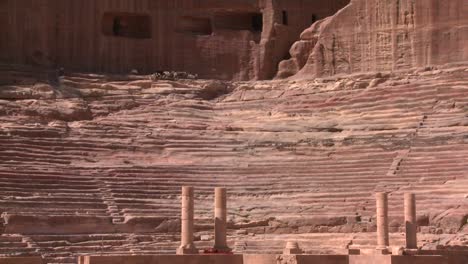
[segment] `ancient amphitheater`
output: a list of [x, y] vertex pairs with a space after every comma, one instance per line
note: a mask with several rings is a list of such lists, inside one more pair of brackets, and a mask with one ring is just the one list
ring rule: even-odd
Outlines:
[[[59, 49], [26, 38], [45, 28], [18, 20], [21, 15], [31, 11], [30, 0], [0, 0], [0, 13], [9, 18], [0, 27], [0, 63], [0, 264], [31, 264], [206, 264], [377, 263], [468, 264], [468, 45], [468, 4], [462, 0], [357, 0], [332, 2], [304, 28], [292, 14], [327, 1], [263, 1], [180, 1], [172, 7], [167, 1], [129, 0], [102, 1], [105, 7], [125, 18], [124, 12], [141, 12], [147, 8], [168, 10], [173, 14], [190, 7], [190, 14], [212, 10], [212, 37], [234, 40], [233, 28], [216, 28], [248, 14], [256, 24], [258, 16], [254, 11], [263, 14], [263, 33], [236, 28], [243, 37], [232, 43], [229, 53], [207, 52], [213, 46], [205, 33], [186, 46], [175, 45], [162, 62], [148, 59], [145, 65], [129, 73], [125, 67], [112, 68], [113, 63], [132, 66], [152, 44], [140, 39], [123, 38], [124, 44], [105, 42], [120, 47], [101, 58], [91, 56], [78, 45], [54, 55], [51, 51]], [[41, 13], [33, 21], [57, 7], [65, 8], [78, 2], [43, 0], [49, 4], [35, 6]], [[153, 75], [160, 67], [167, 67], [171, 71], [185, 70], [198, 74], [201, 78]], [[188, 48], [212, 61], [186, 59], [182, 52]], [[417, 245], [408, 247], [409, 221], [417, 232]], [[280, 41], [289, 23], [297, 33], [288, 35], [289, 41]], [[416, 208], [409, 206], [404, 194], [415, 194]], [[188, 27], [192, 29], [205, 24], [192, 17]], [[178, 249], [189, 244], [201, 251], [199, 255], [183, 256], [196, 251], [191, 248]], [[215, 247], [226, 240], [230, 250]], [[72, 43], [85, 36], [78, 35], [63, 43]], [[12, 34], [19, 28], [31, 34]], [[90, 9], [92, 0], [83, 0], [84, 5]], [[45, 48], [37, 52], [28, 45]], [[281, 55], [283, 45], [290, 56]], [[217, 210], [215, 235], [213, 214]], [[131, 26], [136, 15], [128, 15]], [[235, 52], [249, 46], [248, 52]], [[216, 20], [220, 11], [225, 19]], [[221, 67], [209, 72], [206, 67]], [[101, 68], [89, 68], [87, 62]], [[89, 41], [103, 44], [103, 39]], [[224, 13], [236, 9], [235, 15]], [[223, 202], [227, 198], [227, 212]]]

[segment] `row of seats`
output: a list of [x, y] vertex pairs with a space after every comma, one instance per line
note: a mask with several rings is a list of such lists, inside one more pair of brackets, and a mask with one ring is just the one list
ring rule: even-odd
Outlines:
[[[409, 74], [403, 78], [398, 74], [370, 75], [301, 81], [226, 83], [203, 80], [174, 82], [168, 81], [155, 82], [100, 75], [72, 74], [63, 78], [58, 86], [45, 87], [34, 84], [41, 79], [25, 71], [13, 72], [0, 67], [0, 76], [9, 76], [0, 86], [0, 209], [4, 215], [49, 216], [81, 216], [110, 217], [116, 225], [147, 217], [175, 220], [180, 216], [180, 186], [189, 185], [196, 187], [196, 212], [198, 225], [203, 230], [212, 224], [213, 187], [227, 186], [229, 195], [229, 222], [232, 229], [246, 228], [251, 233], [264, 236], [274, 233], [299, 234], [314, 232], [331, 232], [352, 233], [372, 230], [375, 207], [374, 192], [390, 191], [390, 217], [401, 224], [403, 191], [417, 193], [418, 215], [436, 229], [425, 232], [457, 232], [446, 216], [458, 214], [465, 208], [468, 184], [467, 111], [467, 80], [462, 69], [423, 75]], [[208, 100], [202, 95], [211, 89], [220, 89], [219, 97]], [[60, 254], [74, 251], [51, 239]], [[266, 236], [266, 251], [280, 246]], [[172, 248], [176, 240], [170, 238], [169, 243]], [[379, 85], [370, 86], [377, 78]], [[89, 251], [99, 250], [93, 245]], [[154, 232], [154, 228], [143, 231]]]

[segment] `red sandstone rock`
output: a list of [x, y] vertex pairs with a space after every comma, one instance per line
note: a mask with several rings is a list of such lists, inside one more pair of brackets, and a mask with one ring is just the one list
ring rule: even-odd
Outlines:
[[[133, 73], [153, 73], [159, 71], [181, 71], [198, 74], [200, 77], [233, 80], [270, 79], [276, 74], [278, 63], [285, 58], [291, 45], [308, 26], [314, 21], [331, 15], [347, 4], [350, 0], [305, 1], [293, 0], [253, 0], [235, 1], [187, 0], [178, 1], [156, 0], [123, 0], [115, 2], [88, 0], [61, 2], [46, 0], [38, 4], [37, 0], [17, 0], [13, 1], [0, 1], [0, 13], [5, 19], [0, 25], [0, 62], [46, 67], [50, 71], [42, 76], [55, 81], [58, 73], [53, 68], [63, 67], [67, 70], [92, 72]], [[82, 20], [72, 19], [79, 16]]]
[[[352, 0], [350, 4], [334, 15], [316, 23], [302, 33], [300, 41], [295, 44], [291, 50], [291, 59], [280, 63], [277, 77], [282, 78], [293, 75], [297, 78], [306, 78], [358, 72], [398, 70], [431, 65], [440, 65], [448, 63], [460, 62], [468, 60], [468, 49], [466, 43], [468, 38], [466, 8], [463, 0], [444, 1], [432, 0], [371, 1], [357, 0]], [[304, 59], [308, 62], [303, 65]]]
[[[212, 235], [212, 193], [215, 186], [225, 186], [229, 189], [228, 244], [238, 252], [280, 252], [288, 240], [297, 240], [307, 253], [338, 253], [346, 251], [350, 244], [375, 248], [375, 206], [373, 192], [389, 191], [391, 232], [400, 232], [403, 225], [403, 192], [416, 192], [420, 227], [419, 244], [429, 249], [441, 245], [457, 248], [465, 245], [467, 168], [466, 127], [466, 66], [452, 68], [437, 68], [394, 73], [365, 74], [311, 80], [258, 82], [166, 81], [151, 82], [97, 75], [70, 74], [61, 80], [60, 88], [68, 88], [68, 94], [54, 93], [55, 99], [50, 96], [12, 99], [11, 95], [42, 84], [17, 85], [11, 80], [6, 90], [0, 89], [0, 113], [0, 208], [4, 213], [1, 241], [15, 234], [31, 238], [24, 248], [18, 243], [2, 252], [31, 252], [38, 247], [55, 259], [60, 253], [73, 260], [75, 252], [139, 252], [172, 253], [179, 244], [179, 188], [183, 183], [196, 186], [196, 246], [203, 249], [212, 246], [212, 241], [200, 241], [200, 235]], [[393, 233], [389, 245], [404, 245], [404, 235]], [[18, 78], [25, 79], [34, 73], [23, 72]], [[246, 231], [236, 235], [238, 228]], [[233, 245], [234, 236], [238, 245]]]
[[[198, 1], [193, 13], [207, 9], [213, 16], [215, 27], [212, 36], [176, 37], [181, 31], [207, 25], [204, 20], [184, 16], [176, 25], [176, 33], [158, 32], [168, 38], [154, 43], [174, 43], [173, 49], [159, 49], [151, 54], [163, 60], [151, 62], [141, 58], [142, 42], [125, 42], [125, 56], [119, 48], [118, 38], [106, 44], [110, 49], [95, 57], [88, 54], [88, 45], [58, 47], [53, 57], [47, 40], [10, 46], [9, 38], [1, 37], [5, 32], [21, 43], [22, 36], [10, 30], [24, 26], [18, 17], [29, 9], [42, 14], [49, 9], [66, 11], [66, 6], [41, 5], [32, 10], [25, 0], [0, 2], [0, 6], [15, 3], [13, 26], [0, 32], [0, 60], [53, 67], [54, 59], [75, 69], [120, 71], [142, 62], [141, 68], [158, 66], [199, 72], [204, 76], [226, 79], [268, 78], [275, 74], [277, 62], [285, 57], [284, 51], [290, 48], [291, 58], [280, 63], [277, 77], [296, 79], [258, 82], [194, 80], [153, 81], [150, 76], [78, 74], [67, 71], [64, 77], [51, 70], [0, 65], [0, 255], [41, 255], [50, 263], [76, 263], [76, 255], [90, 252], [109, 255], [171, 253], [180, 243], [180, 185], [195, 185], [195, 243], [197, 248], [207, 248], [213, 245], [212, 189], [223, 185], [228, 188], [228, 244], [237, 253], [280, 253], [286, 241], [298, 241], [306, 253], [347, 253], [349, 249], [375, 249], [375, 192], [389, 192], [390, 246], [404, 246], [403, 193], [410, 191], [417, 195], [418, 244], [426, 251], [442, 249], [451, 252], [467, 249], [468, 207], [467, 86], [466, 24], [462, 1], [410, 1], [356, 0], [333, 16], [316, 22], [301, 35], [301, 39], [289, 48], [301, 29], [311, 22], [305, 10], [315, 10], [317, 6], [303, 2], [292, 9], [291, 1], [242, 2]], [[223, 28], [232, 17], [264, 11], [262, 34]], [[348, 1], [333, 1], [319, 12], [321, 19]], [[300, 17], [290, 17], [292, 25], [284, 25], [283, 11], [300, 13]], [[27, 31], [38, 38], [44, 24], [37, 23]], [[171, 15], [177, 15], [189, 1], [179, 1]], [[150, 7], [167, 11], [166, 4], [153, 1]], [[57, 39], [68, 40], [74, 32], [61, 32]], [[53, 16], [48, 25], [72, 16]], [[75, 32], [82, 33], [96, 25], [88, 24]], [[74, 25], [71, 19], [62, 25]], [[232, 53], [233, 47], [242, 49]]]

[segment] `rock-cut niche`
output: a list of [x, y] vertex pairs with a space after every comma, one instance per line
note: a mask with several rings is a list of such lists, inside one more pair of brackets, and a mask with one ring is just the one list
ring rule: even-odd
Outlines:
[[151, 38], [151, 16], [143, 14], [127, 13], [104, 13], [102, 21], [102, 31], [104, 35], [108, 36], [140, 39], [144, 39]]

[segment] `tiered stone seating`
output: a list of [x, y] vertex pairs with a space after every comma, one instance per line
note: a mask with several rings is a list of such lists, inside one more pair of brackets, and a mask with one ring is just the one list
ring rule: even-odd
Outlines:
[[[284, 81], [225, 83], [204, 80], [151, 82], [143, 77], [69, 74], [57, 85], [48, 86], [41, 77], [24, 70], [0, 69], [0, 77], [6, 76], [0, 87], [0, 210], [4, 215], [3, 222], [6, 231], [24, 229], [23, 235], [32, 237], [44, 255], [51, 254], [51, 260], [69, 264], [76, 254], [98, 251], [99, 241], [89, 233], [103, 234], [105, 252], [167, 252], [177, 246], [180, 186], [189, 184], [196, 188], [197, 231], [206, 232], [212, 228], [213, 187], [226, 185], [229, 195], [229, 225], [234, 241], [247, 244], [246, 252], [278, 252], [284, 239], [321, 233], [341, 233], [335, 236], [316, 238], [332, 244], [315, 244], [306, 237], [302, 240], [310, 252], [344, 250], [348, 244], [335, 242], [360, 232], [374, 232], [375, 191], [390, 191], [391, 231], [402, 231], [402, 192], [411, 191], [417, 193], [418, 213], [423, 233], [460, 233], [466, 213], [468, 181], [467, 115], [466, 105], [468, 94], [465, 68], [442, 69], [438, 71], [370, 74], [299, 81]], [[90, 224], [78, 233], [85, 233], [83, 242], [71, 242], [66, 236], [75, 236], [78, 231], [62, 219], [60, 232], [44, 233], [30, 222], [24, 223], [11, 216], [28, 216], [33, 219], [56, 221], [58, 216], [98, 218], [105, 226]], [[130, 233], [150, 239], [155, 232], [170, 233], [166, 240], [151, 240], [139, 247], [128, 246]], [[235, 232], [240, 229], [255, 235], [243, 242]]]
[[4, 212], [11, 214], [34, 215], [43, 215], [47, 216], [54, 215], [85, 215], [106, 216], [107, 207], [103, 203], [98, 187], [95, 180], [89, 177], [84, 177], [77, 175], [71, 177], [67, 176], [65, 172], [36, 170], [37, 169], [17, 168], [13, 171], [9, 168], [2, 167], [0, 170], [0, 188], [2, 195], [0, 202], [0, 206]]
[[29, 255], [37, 255], [37, 253], [35, 253], [35, 249], [28, 246], [28, 245], [24, 240], [24, 238], [20, 235], [16, 235], [12, 234], [10, 235], [0, 235], [0, 256], [11, 256], [20, 255], [24, 256]]

